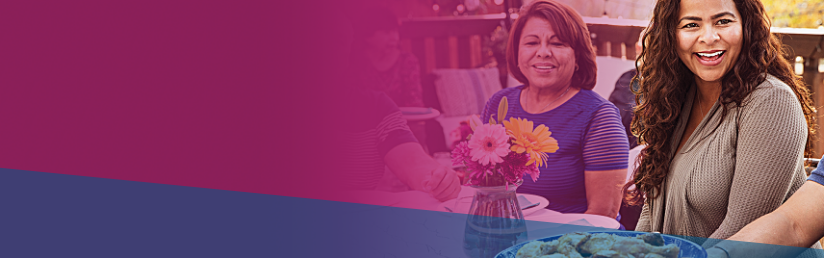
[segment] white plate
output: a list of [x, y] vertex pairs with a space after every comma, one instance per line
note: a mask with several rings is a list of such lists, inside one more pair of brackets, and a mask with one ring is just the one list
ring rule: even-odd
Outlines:
[[546, 213], [544, 214], [528, 217], [527, 220], [562, 224], [566, 224], [582, 226], [586, 226], [616, 229], [620, 228], [620, 223], [615, 219], [599, 215], [576, 213]]
[[590, 214], [566, 214], [574, 217], [578, 217], [585, 220], [590, 224], [596, 227], [616, 229], [620, 228], [620, 223], [616, 219], [598, 215]]
[[526, 216], [540, 210], [544, 209], [549, 206], [549, 201], [545, 198], [541, 196], [530, 194], [518, 194], [518, 196], [522, 196], [532, 203], [540, 203], [535, 207], [534, 207], [524, 210], [522, 210], [524, 216]]
[[[470, 206], [473, 199], [473, 195], [459, 195], [459, 197], [455, 199], [449, 200], [442, 203], [438, 206], [438, 210], [444, 211], [448, 211], [450, 210], [455, 213], [460, 213], [465, 214], [469, 213]], [[533, 207], [522, 211], [522, 212], [525, 217], [528, 215], [545, 208], [549, 205], [549, 201], [543, 197], [536, 195], [528, 194], [524, 194], [518, 193], [517, 196], [526, 198], [530, 203], [538, 203], [537, 207]]]
[[416, 107], [400, 107], [401, 112], [403, 116], [406, 120], [413, 121], [417, 121], [431, 119], [435, 118], [441, 115], [438, 110], [432, 108]]

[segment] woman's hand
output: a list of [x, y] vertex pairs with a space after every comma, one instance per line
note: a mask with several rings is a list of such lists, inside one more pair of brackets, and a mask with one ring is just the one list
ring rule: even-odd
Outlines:
[[440, 166], [433, 170], [431, 177], [426, 179], [423, 184], [424, 186], [424, 190], [428, 191], [431, 195], [440, 201], [444, 201], [456, 198], [461, 190], [460, 185], [460, 181], [455, 171], [448, 167], [444, 166]]
[[415, 190], [427, 192], [440, 201], [456, 198], [460, 190], [460, 182], [454, 170], [444, 166], [425, 153], [420, 144], [411, 142], [398, 145], [389, 151], [385, 157], [385, 161], [390, 170], [394, 172], [399, 179]]

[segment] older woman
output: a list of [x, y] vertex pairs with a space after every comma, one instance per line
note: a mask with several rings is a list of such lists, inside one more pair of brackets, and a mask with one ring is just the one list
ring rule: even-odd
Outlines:
[[709, 238], [724, 239], [730, 237], [747, 224], [777, 208], [804, 183], [803, 155], [811, 150], [808, 135], [812, 129], [814, 109], [807, 90], [783, 56], [780, 43], [770, 32], [770, 23], [759, 0], [695, 0], [661, 1], [656, 4], [652, 24], [644, 38], [647, 42], [641, 56], [644, 61], [639, 68], [640, 86], [633, 130], [647, 147], [642, 151], [640, 165], [635, 174], [635, 189], [629, 192], [630, 199], [637, 200], [645, 194], [646, 201], [636, 230]]
[[621, 200], [621, 186], [626, 176], [628, 145], [618, 110], [615, 106], [592, 91], [596, 81], [596, 66], [588, 29], [580, 16], [568, 6], [552, 1], [537, 1], [523, 7], [518, 20], [514, 23], [507, 50], [508, 65], [514, 77], [525, 85], [505, 89], [495, 94], [487, 103], [482, 116], [483, 121], [488, 121], [491, 114], [495, 113], [502, 98], [507, 97], [509, 106], [506, 120], [510, 117], [524, 118], [547, 126], [558, 143], [559, 151], [548, 155], [547, 165], [540, 168], [541, 176], [535, 181], [527, 176], [518, 191], [543, 196], [550, 201], [549, 209], [567, 213], [588, 213], [617, 218]]

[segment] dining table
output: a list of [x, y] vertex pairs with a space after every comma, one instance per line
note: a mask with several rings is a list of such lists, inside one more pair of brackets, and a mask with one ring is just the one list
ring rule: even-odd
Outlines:
[[[465, 209], [446, 208], [448, 203], [453, 203], [459, 200], [471, 199], [474, 194], [474, 188], [463, 185], [457, 199], [441, 202], [428, 193], [420, 191], [385, 192], [365, 191], [355, 194], [361, 197], [354, 202], [371, 205], [370, 216], [380, 218], [370, 222], [369, 228], [380, 228], [379, 232], [362, 234], [374, 237], [373, 241], [391, 243], [382, 245], [381, 249], [372, 251], [382, 253], [384, 257], [451, 257], [460, 258], [471, 257], [465, 250], [466, 223], [468, 216]], [[524, 211], [526, 226], [526, 237], [518, 242], [530, 241], [551, 236], [574, 232], [597, 231], [619, 231], [620, 224], [613, 218], [591, 214], [563, 213], [544, 208], [534, 207]], [[397, 237], [403, 240], [389, 240]], [[381, 215], [371, 214], [379, 211]]]
[[[468, 207], [471, 203], [475, 190], [470, 186], [461, 186], [461, 191], [456, 199], [442, 202], [434, 198], [428, 193], [414, 190], [395, 193], [382, 193], [376, 204], [385, 206], [403, 208], [433, 211], [457, 214], [468, 214]], [[602, 228], [609, 229], [618, 229], [621, 225], [616, 219], [598, 215], [578, 213], [563, 213], [545, 208], [545, 202], [541, 205], [523, 210], [524, 218], [528, 224], [534, 224], [533, 228], [551, 227], [551, 224], [563, 224]], [[518, 196], [535, 196], [519, 193]], [[548, 200], [541, 198], [543, 202]]]
[[[459, 258], [472, 257], [465, 251], [466, 224], [471, 203], [475, 193], [475, 188], [464, 185], [455, 199], [441, 201], [426, 192], [401, 188], [386, 187], [380, 190], [349, 192], [347, 202], [367, 205], [356, 212], [346, 213], [355, 217], [354, 221], [365, 221], [362, 225], [348, 225], [353, 228], [366, 228], [373, 231], [357, 234], [369, 240], [360, 240], [356, 242], [365, 246], [381, 246], [376, 250], [371, 250], [378, 257], [452, 257]], [[592, 214], [564, 213], [547, 209], [549, 201], [545, 198], [535, 195], [516, 193], [518, 200], [526, 199], [531, 205], [521, 205], [526, 225], [526, 238], [521, 241], [529, 241], [572, 232], [595, 231], [619, 231], [620, 225], [616, 219]], [[449, 153], [434, 153], [433, 158], [444, 166], [452, 166]], [[460, 166], [452, 168], [460, 171]]]
[[[591, 214], [571, 213], [563, 213], [547, 209], [548, 204], [548, 200], [540, 196], [527, 194], [517, 193], [519, 200], [528, 199], [532, 200], [537, 199], [543, 202], [538, 205], [524, 209], [522, 212], [526, 221], [566, 224], [597, 227], [611, 229], [619, 229], [621, 225], [617, 220], [609, 217]], [[439, 201], [428, 194], [418, 191], [403, 191], [387, 195], [387, 198], [394, 199], [393, 206], [400, 207], [420, 209], [443, 212], [455, 212], [466, 214], [475, 192], [475, 190], [472, 186], [463, 185], [459, 194], [455, 200], [448, 200], [444, 202]], [[435, 154], [433, 158], [442, 165], [448, 166], [452, 166], [453, 169], [460, 170], [461, 166], [456, 166], [452, 164], [450, 153], [444, 152]], [[458, 209], [452, 204], [457, 202]]]

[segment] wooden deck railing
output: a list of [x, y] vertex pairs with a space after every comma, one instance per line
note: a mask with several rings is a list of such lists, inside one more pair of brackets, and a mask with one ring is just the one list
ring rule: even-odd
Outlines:
[[[404, 21], [401, 29], [402, 47], [416, 55], [420, 59], [423, 71], [427, 72], [439, 68], [470, 68], [483, 65], [482, 38], [490, 35], [497, 27], [502, 25], [504, 19], [502, 14], [498, 15], [486, 15], [462, 17], [444, 17], [409, 19]], [[619, 19], [585, 17], [584, 21], [588, 24], [594, 43], [598, 48], [597, 56], [606, 56], [635, 58], [634, 44], [637, 42], [640, 31], [647, 25], [646, 21]]]
[[[443, 17], [412, 19], [404, 20], [401, 27], [402, 48], [415, 54], [421, 63], [422, 75], [426, 75], [434, 69], [443, 68], [474, 68], [485, 64], [487, 54], [483, 53], [483, 38], [489, 35], [499, 26], [503, 24], [504, 14], [461, 17]], [[797, 56], [803, 58], [803, 71], [802, 76], [813, 93], [814, 100], [818, 108], [824, 110], [824, 74], [819, 70], [820, 62], [824, 55], [824, 30], [815, 29], [773, 28], [772, 31], [781, 39], [787, 50], [789, 60], [795, 60]], [[633, 59], [636, 55], [634, 46], [642, 29], [648, 25], [647, 21], [605, 18], [583, 17], [592, 35], [593, 43], [597, 48], [597, 55]], [[818, 131], [815, 157], [820, 157], [824, 152], [824, 130]], [[505, 86], [507, 70], [505, 65], [500, 64], [502, 82]], [[819, 116], [819, 121], [824, 121], [823, 110]]]
[[483, 64], [482, 37], [490, 35], [503, 21], [503, 15], [484, 15], [478, 16], [447, 18], [426, 18], [407, 20], [403, 22], [401, 27], [402, 47], [416, 55], [420, 60], [422, 67], [422, 72], [428, 72], [438, 68], [473, 68]]

